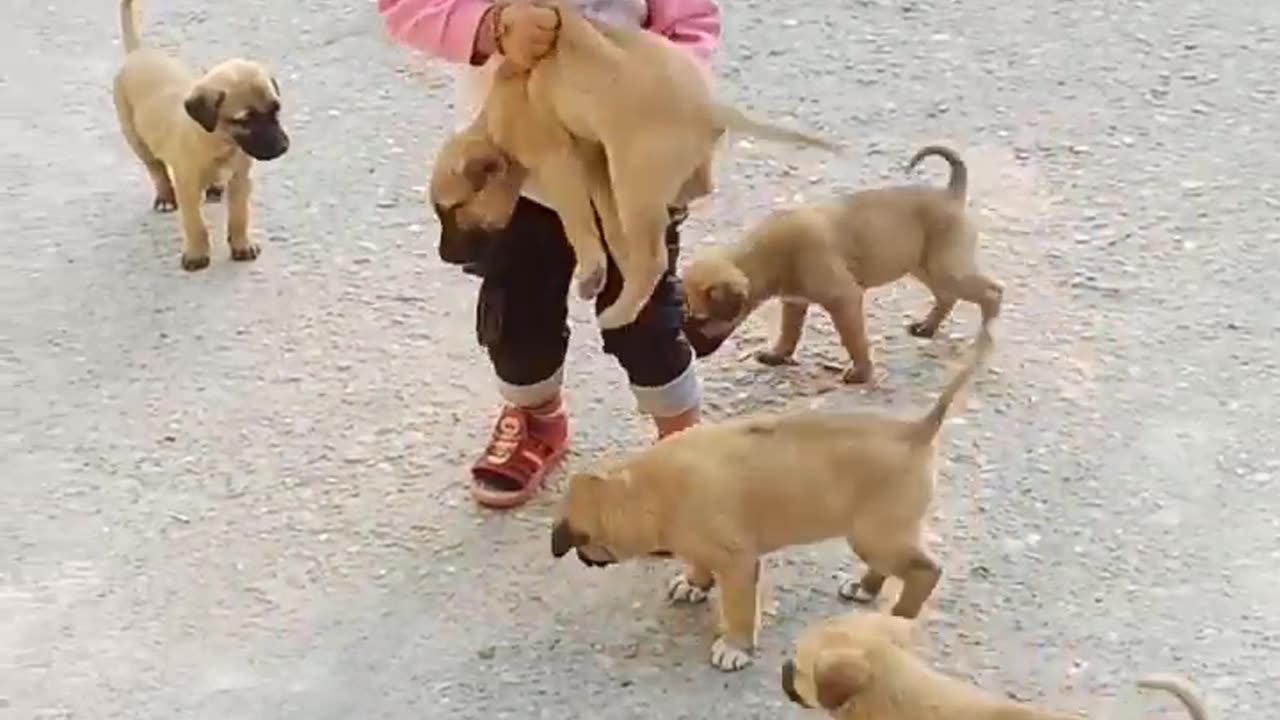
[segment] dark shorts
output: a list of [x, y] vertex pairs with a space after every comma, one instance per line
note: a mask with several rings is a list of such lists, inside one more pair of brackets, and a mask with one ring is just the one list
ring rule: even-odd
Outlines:
[[[521, 197], [508, 227], [467, 251], [441, 249], [441, 256], [448, 262], [464, 265], [468, 272], [484, 277], [477, 304], [477, 333], [480, 344], [486, 348], [498, 377], [507, 385], [528, 386], [543, 382], [557, 373], [564, 364], [569, 335], [567, 302], [576, 261], [558, 216], [547, 207]], [[669, 267], [634, 324], [602, 331], [604, 351], [617, 359], [633, 386], [649, 388], [663, 387], [685, 374], [694, 356], [682, 333], [682, 295], [676, 269], [679, 252], [679, 226], [686, 212], [674, 211], [665, 236]], [[621, 276], [610, 257], [606, 284], [596, 300], [596, 313], [613, 303], [621, 289]]]

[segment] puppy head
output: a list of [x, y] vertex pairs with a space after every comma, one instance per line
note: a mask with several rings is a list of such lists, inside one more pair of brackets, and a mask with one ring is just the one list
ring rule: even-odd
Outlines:
[[781, 686], [784, 694], [795, 703], [807, 708], [821, 708], [833, 713], [873, 688], [877, 678], [875, 658], [886, 646], [908, 651], [914, 628], [908, 620], [880, 613], [867, 613], [830, 619], [806, 630], [796, 641], [793, 657], [781, 665]]
[[685, 289], [685, 304], [690, 317], [702, 321], [708, 321], [731, 328], [738, 324], [747, 309], [750, 286], [748, 278], [730, 259], [723, 251], [710, 247], [695, 254], [680, 277]]
[[637, 507], [630, 475], [626, 468], [604, 471], [576, 473], [570, 477], [567, 491], [561, 503], [558, 518], [552, 529], [551, 548], [553, 556], [559, 559], [573, 549], [582, 563], [590, 567], [602, 567], [658, 550], [650, 524], [653, 515]]
[[[504, 229], [513, 215], [527, 172], [491, 140], [478, 123], [450, 136], [439, 150], [434, 161], [429, 186], [430, 201], [441, 224], [441, 255], [469, 256], [475, 254], [469, 246], [488, 240], [491, 235]], [[446, 262], [459, 262], [445, 256]]]
[[208, 133], [223, 133], [248, 155], [258, 160], [269, 161], [281, 156], [289, 149], [290, 140], [280, 123], [279, 113], [281, 108], [278, 83], [262, 65], [247, 60], [233, 59], [219, 64], [198, 80], [183, 103], [187, 114]]

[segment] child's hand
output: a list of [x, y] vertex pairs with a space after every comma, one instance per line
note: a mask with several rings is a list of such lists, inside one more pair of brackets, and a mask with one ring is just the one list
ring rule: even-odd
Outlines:
[[530, 68], [553, 48], [560, 25], [559, 13], [554, 9], [535, 5], [530, 2], [517, 0], [508, 4], [499, 5], [495, 11], [495, 37], [497, 50], [510, 62], [524, 68]]

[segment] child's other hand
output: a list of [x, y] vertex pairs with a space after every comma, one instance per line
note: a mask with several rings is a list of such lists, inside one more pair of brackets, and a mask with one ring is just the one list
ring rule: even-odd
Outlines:
[[523, 68], [530, 68], [551, 50], [554, 45], [560, 25], [560, 19], [557, 11], [551, 8], [538, 6], [526, 1], [519, 0], [508, 4], [500, 5], [496, 12], [496, 45], [502, 55], [511, 62]]

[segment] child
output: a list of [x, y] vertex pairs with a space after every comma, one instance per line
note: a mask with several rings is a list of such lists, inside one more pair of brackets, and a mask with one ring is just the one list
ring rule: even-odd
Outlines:
[[[536, 200], [536, 188], [529, 187], [519, 201], [508, 227], [491, 239], [484, 253], [463, 261], [468, 271], [483, 276], [477, 307], [477, 326], [481, 344], [486, 347], [505, 401], [484, 454], [472, 469], [472, 493], [477, 502], [490, 507], [515, 507], [536, 494], [547, 471], [565, 454], [568, 442], [568, 422], [561, 394], [562, 372], [568, 341], [567, 298], [575, 261], [557, 214]], [[682, 295], [675, 271], [679, 248], [679, 225], [686, 215], [684, 208], [673, 208], [666, 236], [670, 267], [634, 324], [601, 332], [605, 352], [614, 356], [628, 375], [639, 410], [651, 416], [661, 438], [697, 423], [700, 391], [690, 347], [682, 331]], [[558, 27], [554, 10], [525, 3], [491, 3], [487, 0], [377, 0], [389, 34], [406, 45], [458, 64], [482, 65], [501, 43], [504, 57], [529, 67], [552, 47]], [[576, 0], [584, 15], [610, 24], [639, 26], [664, 36], [693, 53], [706, 66], [719, 39], [720, 15], [714, 0]], [[622, 280], [611, 261], [606, 284], [596, 301], [597, 314], [617, 297]]]

